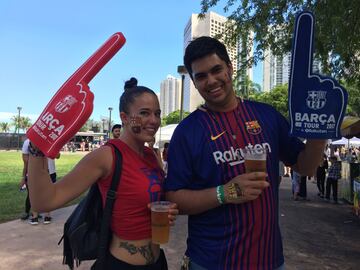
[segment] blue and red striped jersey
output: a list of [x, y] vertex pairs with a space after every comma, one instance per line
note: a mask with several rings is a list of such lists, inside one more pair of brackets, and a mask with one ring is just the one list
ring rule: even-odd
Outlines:
[[245, 172], [242, 150], [246, 148], [256, 151], [266, 148], [268, 152], [267, 165], [268, 180], [271, 184], [256, 200], [241, 204], [226, 204], [197, 215], [189, 215], [188, 224], [187, 255], [196, 263], [205, 268], [218, 270], [231, 269], [253, 270], [258, 269], [273, 269], [282, 265], [284, 261], [278, 219], [279, 160], [283, 161], [288, 166], [296, 163], [298, 154], [304, 147], [303, 143], [296, 138], [289, 136], [289, 125], [284, 117], [269, 105], [252, 101], [240, 100], [237, 108], [229, 112], [213, 112], [203, 107], [193, 112], [180, 123], [173, 134], [168, 151], [168, 174], [165, 183], [165, 191], [172, 191], [182, 189], [200, 190], [224, 184], [236, 176]]

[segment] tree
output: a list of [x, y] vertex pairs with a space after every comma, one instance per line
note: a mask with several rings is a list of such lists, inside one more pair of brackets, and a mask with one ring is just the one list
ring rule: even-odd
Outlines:
[[29, 128], [31, 127], [32, 123], [30, 118], [28, 117], [20, 117], [20, 129], [24, 131], [25, 131]]
[[251, 95], [261, 92], [261, 87], [259, 84], [255, 83], [249, 79], [250, 78], [246, 75], [243, 77], [241, 77], [241, 73], [240, 75], [239, 73], [233, 81], [233, 84], [236, 95], [244, 98], [248, 98]]
[[10, 128], [10, 124], [7, 122], [0, 122], [0, 128], [1, 132], [5, 132], [5, 133], [9, 132]]
[[20, 116], [20, 119], [18, 115], [14, 115], [13, 117], [12, 115], [11, 121], [12, 121], [11, 125], [15, 127], [15, 133], [18, 133], [16, 132], [22, 130], [24, 131], [31, 127], [32, 123], [31, 124], [31, 119], [28, 117], [26, 117]]
[[286, 118], [288, 119], [289, 116], [288, 111], [288, 86], [286, 83], [285, 85], [281, 85], [277, 86], [270, 91], [271, 92], [266, 92], [256, 93], [252, 95], [249, 96], [249, 99], [257, 101], [266, 103], [271, 105], [278, 111]]
[[[288, 86], [286, 83], [285, 85], [281, 85], [274, 88], [269, 92], [259, 92], [250, 94], [249, 99], [262, 102], [269, 104], [273, 106], [283, 115], [288, 119]], [[360, 88], [353, 84], [346, 83], [345, 81], [341, 83], [347, 90], [349, 95], [348, 104], [346, 112], [346, 115], [356, 116], [360, 117]]]
[[[252, 0], [243, 0], [241, 1], [229, 0], [224, 3], [223, 10], [234, 23], [227, 23], [223, 36], [226, 44], [233, 44], [241, 37], [251, 37], [250, 32], [254, 32], [251, 42], [247, 42], [248, 46], [243, 47], [246, 53], [250, 51], [252, 44], [255, 44], [254, 54], [246, 64], [251, 66], [259, 61], [264, 59], [264, 53], [268, 48], [276, 55], [280, 56], [290, 51], [291, 47], [295, 17], [296, 13], [303, 10], [309, 10], [313, 12], [315, 16], [315, 57], [321, 61], [324, 74], [328, 74], [338, 79], [344, 78], [350, 82], [354, 82], [360, 87], [360, 44], [359, 40], [360, 32], [360, 6], [359, 1], [311, 0], [280, 0], [274, 1]], [[219, 0], [202, 0], [201, 3], [202, 8], [201, 13], [202, 17], [211, 7], [218, 5]]]
[[346, 115], [356, 116], [360, 117], [360, 86], [356, 85], [357, 84], [344, 82], [341, 84], [347, 89], [348, 93], [348, 104], [346, 112]]
[[[180, 122], [180, 110], [179, 110], [172, 112], [165, 117], [162, 118], [162, 125], [176, 124]], [[183, 118], [187, 117], [190, 113], [185, 111], [184, 113], [183, 111]]]

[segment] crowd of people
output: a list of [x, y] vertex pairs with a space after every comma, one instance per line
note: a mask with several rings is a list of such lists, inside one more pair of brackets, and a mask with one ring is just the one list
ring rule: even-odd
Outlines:
[[318, 190], [318, 196], [326, 201], [333, 202], [334, 204], [338, 204], [338, 182], [341, 177], [341, 161], [355, 162], [356, 163], [360, 161], [360, 148], [352, 146], [348, 148], [344, 146], [338, 147], [330, 145], [326, 147], [321, 161], [316, 170], [316, 174], [312, 177], [305, 176], [300, 174], [295, 171], [291, 171], [289, 175], [292, 183], [292, 193], [294, 201], [303, 200], [308, 200], [306, 190], [307, 180], [315, 179]]
[[[185, 51], [184, 63], [190, 77], [205, 103], [183, 120], [174, 131], [170, 144], [165, 144], [162, 152], [154, 147], [154, 137], [161, 123], [159, 101], [154, 91], [144, 86], [138, 86], [136, 77], [125, 82], [124, 91], [120, 98], [119, 112], [122, 123], [118, 133], [113, 127], [112, 138], [106, 144], [89, 153], [67, 174], [60, 181], [53, 183], [43, 165], [45, 158], [39, 149], [30, 142], [27, 170], [31, 203], [35, 210], [47, 212], [60, 207], [77, 197], [95, 183], [99, 186], [102, 196], [106, 195], [114, 168], [114, 147], [123, 154], [123, 168], [111, 222], [112, 235], [105, 269], [167, 269], [167, 262], [161, 247], [151, 241], [151, 221], [148, 203], [166, 199], [173, 203], [168, 213], [170, 225], [174, 224], [177, 214], [188, 215], [188, 236], [183, 268], [193, 270], [216, 269], [257, 269], [284, 270], [285, 266], [279, 222], [279, 161], [284, 164], [284, 176], [291, 174], [301, 176], [315, 174], [318, 164], [324, 164], [323, 155], [327, 140], [309, 139], [305, 142], [289, 135], [289, 122], [270, 105], [236, 97], [233, 85], [233, 68], [224, 44], [212, 37], [198, 37], [189, 43]], [[246, 150], [267, 152], [266, 171], [246, 172], [242, 152]], [[330, 161], [327, 179], [336, 179], [338, 168]], [[319, 181], [323, 196], [327, 196], [323, 182]], [[333, 180], [328, 186], [335, 191]]]

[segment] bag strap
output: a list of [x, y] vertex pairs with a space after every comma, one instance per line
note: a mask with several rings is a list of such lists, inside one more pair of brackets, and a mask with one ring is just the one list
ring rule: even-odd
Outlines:
[[122, 155], [116, 146], [111, 143], [106, 144], [111, 146], [115, 151], [115, 168], [110, 187], [107, 193], [105, 205], [103, 212], [103, 218], [102, 216], [100, 235], [98, 251], [98, 255], [96, 265], [100, 267], [96, 269], [102, 269], [101, 267], [105, 259], [108, 252], [110, 235], [109, 234], [110, 223], [112, 214], [113, 206], [116, 199], [116, 192], [118, 185], [120, 181], [122, 169]]

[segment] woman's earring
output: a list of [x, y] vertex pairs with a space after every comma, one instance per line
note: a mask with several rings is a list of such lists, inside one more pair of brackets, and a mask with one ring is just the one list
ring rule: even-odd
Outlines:
[[141, 118], [138, 116], [131, 116], [130, 119], [130, 126], [132, 131], [137, 134], [141, 132]]

